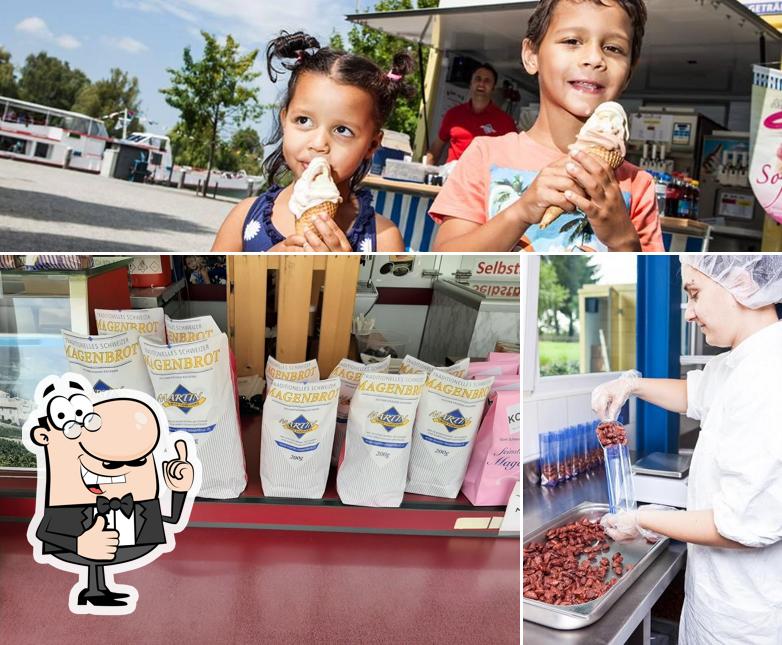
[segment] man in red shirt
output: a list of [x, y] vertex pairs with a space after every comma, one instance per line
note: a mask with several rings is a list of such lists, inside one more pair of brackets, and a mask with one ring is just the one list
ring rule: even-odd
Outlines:
[[426, 155], [425, 160], [429, 165], [438, 163], [445, 144], [450, 143], [448, 155], [446, 163], [459, 159], [476, 136], [498, 136], [517, 131], [516, 125], [511, 117], [492, 102], [491, 97], [497, 82], [497, 72], [489, 63], [484, 63], [473, 72], [470, 84], [470, 101], [447, 110], [437, 136]]

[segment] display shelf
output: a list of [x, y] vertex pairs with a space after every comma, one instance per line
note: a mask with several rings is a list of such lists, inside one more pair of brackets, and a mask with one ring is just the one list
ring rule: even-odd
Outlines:
[[[376, 508], [343, 505], [339, 500], [335, 485], [335, 472], [331, 473], [323, 499], [313, 500], [265, 497], [262, 491], [259, 472], [260, 450], [260, 416], [242, 417], [242, 434], [248, 478], [247, 487], [239, 498], [228, 500], [195, 499], [188, 526], [218, 528], [233, 528], [420, 535], [442, 535], [468, 537], [519, 537], [500, 535], [499, 527], [505, 512], [505, 507], [475, 507], [461, 494], [454, 500], [410, 494], [406, 494], [400, 508]], [[29, 521], [35, 510], [36, 475], [34, 470], [0, 470], [0, 521]]]
[[125, 267], [129, 267], [132, 261], [132, 257], [96, 256], [92, 267], [81, 269], [57, 269], [33, 270], [20, 268], [14, 269], [0, 269], [0, 273], [4, 275], [41, 276], [69, 276], [67, 277], [80, 276], [90, 278]]
[[80, 334], [97, 334], [94, 314], [95, 308], [120, 309], [130, 309], [130, 298], [128, 290], [130, 258], [98, 258], [94, 267], [78, 270], [0, 270], [0, 333], [59, 333], [59, 329], [67, 329]]

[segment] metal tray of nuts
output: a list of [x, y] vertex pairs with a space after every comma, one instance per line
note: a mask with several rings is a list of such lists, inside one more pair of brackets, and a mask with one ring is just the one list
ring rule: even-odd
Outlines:
[[[599, 620], [655, 559], [667, 548], [668, 538], [664, 538], [653, 545], [642, 539], [619, 543], [609, 540], [610, 550], [603, 555], [610, 559], [616, 551], [622, 554], [625, 564], [630, 564], [634, 567], [622, 575], [617, 583], [605, 594], [589, 602], [575, 605], [555, 605], [523, 597], [523, 619], [560, 630], [572, 630], [585, 627]], [[524, 535], [523, 544], [545, 541], [546, 531], [583, 519], [598, 520], [608, 511], [608, 504], [585, 502], [560, 515], [531, 533]], [[609, 578], [615, 575], [609, 571]]]

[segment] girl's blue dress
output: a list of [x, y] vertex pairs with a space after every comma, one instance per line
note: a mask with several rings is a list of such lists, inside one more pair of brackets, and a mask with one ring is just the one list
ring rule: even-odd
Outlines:
[[[283, 189], [278, 186], [273, 186], [267, 191], [258, 197], [249, 209], [243, 227], [243, 251], [250, 252], [263, 252], [286, 239], [272, 223], [272, 213], [275, 200]], [[358, 214], [351, 228], [346, 235], [353, 251], [365, 253], [376, 251], [376, 224], [371, 192], [366, 189], [359, 189], [355, 194], [358, 201]]]

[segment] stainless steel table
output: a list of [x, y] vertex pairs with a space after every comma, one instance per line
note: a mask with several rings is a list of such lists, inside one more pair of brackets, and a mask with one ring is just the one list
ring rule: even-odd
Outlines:
[[[685, 564], [686, 556], [686, 544], [672, 541], [666, 551], [657, 558], [643, 574], [599, 621], [583, 629], [571, 631], [556, 630], [526, 621], [523, 624], [523, 643], [549, 645], [582, 643], [592, 645], [632, 643], [649, 643], [652, 607]], [[523, 491], [523, 529], [526, 534], [584, 501], [608, 503], [604, 471], [600, 469], [552, 489], [527, 484]]]

